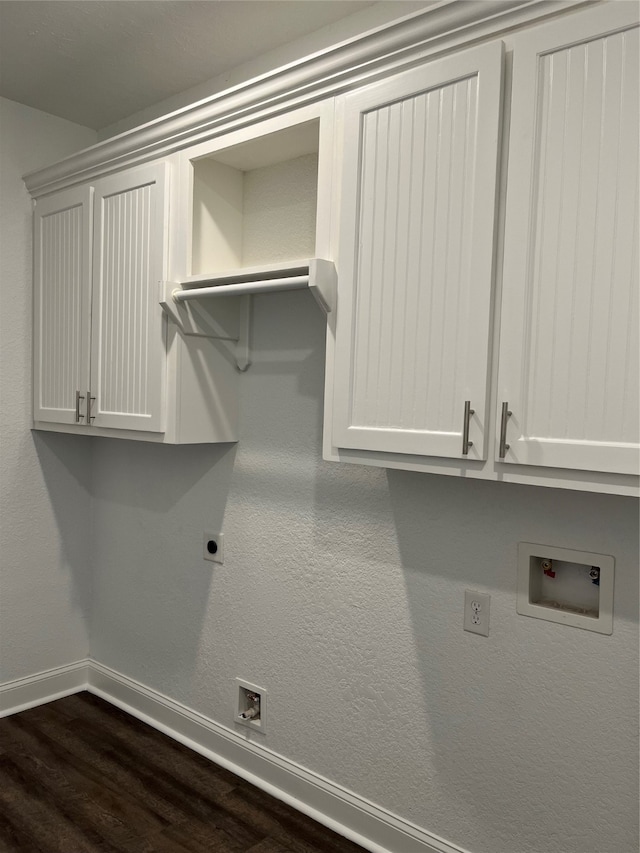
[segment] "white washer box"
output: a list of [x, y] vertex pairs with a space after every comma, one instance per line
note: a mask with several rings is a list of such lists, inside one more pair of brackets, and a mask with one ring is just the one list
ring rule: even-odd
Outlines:
[[[612, 556], [580, 551], [549, 545], [522, 542], [518, 546], [518, 565], [517, 610], [519, 614], [611, 635], [613, 628], [613, 608], [614, 560]], [[554, 577], [544, 572], [546, 561], [551, 561]], [[599, 569], [598, 583], [594, 583], [593, 569]]]

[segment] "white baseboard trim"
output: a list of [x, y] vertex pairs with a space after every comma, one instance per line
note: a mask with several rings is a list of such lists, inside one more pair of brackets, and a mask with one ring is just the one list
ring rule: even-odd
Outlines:
[[93, 660], [89, 669], [89, 691], [145, 722], [333, 830], [350, 839], [372, 853], [470, 853], [381, 808], [357, 795], [261, 745], [247, 739], [246, 735], [215, 722], [179, 703]]
[[373, 853], [470, 853], [434, 835], [292, 761], [249, 739], [245, 730], [239, 732], [218, 723], [90, 658], [0, 685], [0, 718], [85, 690], [88, 690], [192, 749]]
[[72, 694], [88, 688], [90, 661], [85, 659], [70, 664], [58, 667], [23, 678], [0, 684], [0, 718], [41, 705]]

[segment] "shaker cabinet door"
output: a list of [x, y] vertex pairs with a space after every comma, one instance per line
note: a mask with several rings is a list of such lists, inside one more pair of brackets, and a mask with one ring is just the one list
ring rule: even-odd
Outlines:
[[166, 163], [159, 163], [130, 170], [98, 181], [95, 190], [92, 336], [90, 421], [94, 426], [162, 432], [165, 426], [165, 321], [158, 300], [158, 282], [164, 278], [167, 228], [166, 181]]
[[37, 201], [35, 208], [34, 222], [34, 420], [62, 424], [85, 423], [87, 391], [89, 387], [89, 346], [91, 307], [91, 239], [92, 191], [88, 186], [64, 191]]
[[607, 472], [638, 473], [639, 352], [638, 347], [638, 114], [639, 94], [637, 4], [619, 2], [528, 31], [514, 38], [512, 108], [508, 173], [498, 403], [504, 414], [497, 456], [503, 462]]
[[485, 459], [491, 297], [502, 72], [502, 43], [494, 43], [445, 59], [431, 62], [345, 96], [344, 154], [338, 274], [339, 288], [335, 354], [333, 444], [339, 448], [474, 459]]

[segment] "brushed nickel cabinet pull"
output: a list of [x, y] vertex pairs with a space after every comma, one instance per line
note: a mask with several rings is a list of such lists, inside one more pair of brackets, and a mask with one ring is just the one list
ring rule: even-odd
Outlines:
[[87, 424], [90, 424], [95, 418], [95, 416], [92, 416], [91, 413], [92, 402], [94, 402], [96, 398], [93, 395], [92, 397], [89, 389], [87, 392]]
[[512, 413], [509, 409], [509, 405], [507, 401], [502, 403], [500, 436], [499, 457], [501, 459], [505, 458], [507, 450], [509, 450], [510, 446], [506, 441], [507, 429], [507, 422], [509, 417], [511, 417]]
[[462, 442], [462, 454], [467, 455], [470, 447], [473, 447], [473, 441], [469, 441], [469, 432], [470, 418], [476, 412], [471, 408], [471, 404], [469, 400], [466, 400], [464, 406], [463, 431]]
[[75, 404], [75, 422], [78, 423], [85, 417], [80, 412], [80, 402], [86, 398], [82, 395], [81, 395], [79, 391], [76, 391]]

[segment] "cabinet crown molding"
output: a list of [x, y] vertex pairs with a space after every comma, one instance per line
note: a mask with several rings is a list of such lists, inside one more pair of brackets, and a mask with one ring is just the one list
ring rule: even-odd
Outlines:
[[292, 108], [333, 96], [371, 81], [392, 67], [411, 62], [416, 57], [446, 49], [450, 40], [455, 47], [480, 36], [495, 35], [531, 21], [583, 5], [592, 0], [482, 0], [445, 0], [416, 13], [313, 54], [97, 144], [52, 165], [27, 174], [23, 178], [32, 197], [38, 197], [125, 167], [152, 160], [242, 126]]

